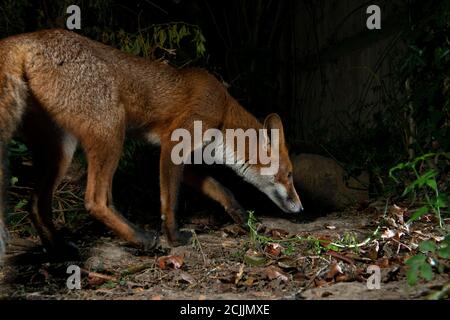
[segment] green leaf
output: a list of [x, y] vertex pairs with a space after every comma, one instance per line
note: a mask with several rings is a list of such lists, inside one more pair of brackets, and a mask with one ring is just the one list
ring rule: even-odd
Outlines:
[[184, 37], [186, 34], [186, 26], [184, 25], [183, 24], [179, 32], [180, 36], [180, 37]]
[[429, 206], [423, 206], [413, 213], [413, 214], [408, 221], [408, 223], [418, 220], [418, 219], [430, 211], [431, 210], [427, 207]]
[[406, 187], [403, 193], [402, 192], [402, 197], [407, 195], [408, 194], [412, 192], [417, 185], [418, 184], [416, 180], [415, 182], [414, 182]]
[[419, 246], [420, 251], [425, 252], [435, 252], [436, 250], [436, 245], [433, 241], [429, 240], [427, 240], [420, 243]]
[[339, 252], [340, 250], [340, 248], [333, 244], [330, 244], [325, 247], [325, 248], [332, 251]]
[[[437, 188], [435, 178], [437, 176], [438, 172], [436, 170], [430, 169], [432, 170], [429, 170], [419, 177], [413, 184], [419, 186], [417, 187], [422, 187], [423, 185], [428, 184], [433, 188]], [[433, 183], [434, 181], [434, 185]]]
[[263, 255], [257, 254], [250, 254], [246, 253], [244, 257], [244, 262], [249, 265], [252, 266], [263, 266], [267, 262], [265, 257]]
[[416, 267], [411, 267], [407, 272], [407, 281], [410, 286], [412, 286], [416, 284], [418, 280], [418, 268]]
[[13, 176], [12, 178], [11, 176], [10, 182], [12, 186], [15, 186], [16, 184], [19, 180], [17, 177]]
[[437, 185], [436, 180], [432, 179], [429, 180], [428, 181], [427, 179], [426, 184], [430, 187], [435, 191], [437, 190]]
[[417, 254], [417, 255], [410, 257], [407, 261], [406, 259], [405, 264], [411, 267], [415, 267], [424, 263], [425, 263], [426, 257], [424, 254]]
[[435, 202], [435, 206], [439, 208], [446, 208], [447, 206], [447, 202], [448, 200], [446, 196], [444, 195], [440, 195], [436, 198]]
[[401, 163], [397, 165], [389, 170], [389, 177], [393, 179], [393, 180], [397, 182], [399, 181], [395, 178], [394, 173], [396, 171], [405, 169], [407, 167], [408, 163]]
[[162, 47], [164, 47], [164, 44], [166, 40], [167, 36], [164, 30], [161, 30], [158, 35], [159, 45]]
[[425, 154], [421, 156], [414, 159], [413, 163], [414, 165], [419, 162], [421, 162], [437, 155], [436, 153], [429, 153]]
[[15, 206], [16, 211], [17, 209], [21, 209], [26, 205], [28, 204], [28, 200], [24, 199], [20, 200]]
[[450, 244], [450, 233], [446, 235], [443, 241], [444, 242]]
[[447, 246], [440, 248], [437, 252], [438, 256], [444, 259], [450, 259], [450, 245], [447, 245]]
[[426, 263], [419, 266], [419, 270], [421, 275], [425, 280], [429, 281], [433, 279], [434, 275], [431, 265], [430, 265], [427, 263]]

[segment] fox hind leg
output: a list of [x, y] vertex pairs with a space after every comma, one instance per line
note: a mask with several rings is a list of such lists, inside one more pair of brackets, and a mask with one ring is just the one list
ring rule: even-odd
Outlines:
[[184, 182], [196, 190], [215, 201], [219, 203], [235, 222], [241, 226], [246, 227], [248, 216], [243, 207], [239, 204], [230, 190], [225, 187], [219, 182], [211, 176], [204, 175], [198, 172], [191, 167], [187, 166], [184, 173]]
[[192, 233], [185, 231], [180, 231], [176, 219], [176, 213], [178, 205], [178, 200], [183, 176], [184, 164], [177, 165], [172, 162], [171, 157], [171, 152], [173, 144], [169, 143], [161, 146], [160, 165], [160, 182], [161, 204], [161, 215], [165, 232], [169, 243], [173, 246], [178, 246], [188, 244], [191, 238]]
[[59, 239], [52, 218], [52, 204], [53, 194], [69, 167], [75, 151], [77, 143], [75, 138], [56, 126], [48, 117], [44, 112], [37, 109], [33, 109], [28, 112], [24, 118], [23, 130], [27, 142], [32, 152], [33, 162], [35, 173], [36, 185], [31, 198], [31, 206], [30, 211], [32, 220], [44, 246], [52, 255], [75, 256], [77, 253], [75, 247]]

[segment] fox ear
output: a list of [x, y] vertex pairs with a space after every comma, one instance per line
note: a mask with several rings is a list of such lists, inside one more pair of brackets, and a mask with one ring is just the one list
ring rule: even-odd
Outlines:
[[264, 121], [264, 129], [266, 129], [268, 134], [270, 135], [270, 130], [273, 129], [277, 129], [279, 133], [279, 143], [284, 145], [285, 141], [284, 135], [284, 131], [282, 121], [278, 114], [274, 113], [272, 113], [267, 116]]

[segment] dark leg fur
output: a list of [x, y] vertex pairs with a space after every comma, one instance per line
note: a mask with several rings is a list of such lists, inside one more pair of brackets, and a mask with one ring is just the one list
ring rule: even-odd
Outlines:
[[2, 67], [0, 64], [0, 261], [4, 254], [6, 243], [6, 229], [4, 224], [5, 196], [4, 191], [6, 184], [6, 178], [4, 162], [6, 161], [6, 148], [16, 128], [20, 122], [24, 112], [27, 96], [27, 89], [26, 85], [20, 77], [12, 77], [7, 75], [2, 72]]

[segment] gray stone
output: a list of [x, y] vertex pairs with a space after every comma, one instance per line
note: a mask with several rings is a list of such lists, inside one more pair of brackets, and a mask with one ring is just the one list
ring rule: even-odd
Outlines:
[[295, 185], [302, 199], [316, 206], [337, 210], [342, 209], [348, 206], [360, 203], [368, 200], [369, 196], [368, 190], [369, 182], [369, 176], [367, 172], [362, 173], [358, 178], [351, 177], [346, 181], [346, 172], [337, 162], [330, 158], [313, 154], [300, 154], [292, 157], [292, 161], [294, 168], [294, 172], [293, 176]]

